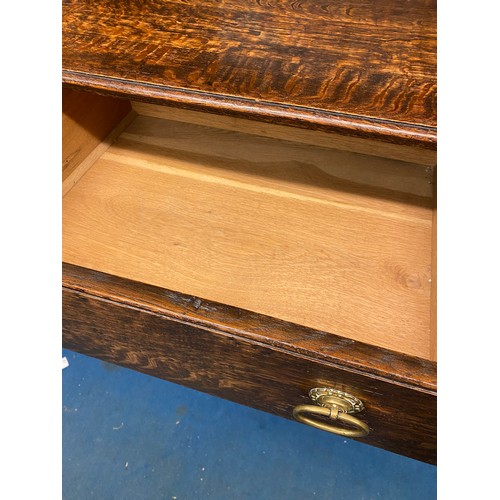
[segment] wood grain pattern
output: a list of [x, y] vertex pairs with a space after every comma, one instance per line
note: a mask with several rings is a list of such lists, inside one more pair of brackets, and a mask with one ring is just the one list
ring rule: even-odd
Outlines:
[[[407, 205], [431, 207], [434, 194], [434, 168], [407, 161], [396, 161], [374, 156], [307, 145], [293, 140], [293, 135], [287, 134], [287, 140], [260, 139], [246, 133], [245, 127], [235, 131], [228, 127], [218, 128], [219, 123], [212, 124], [208, 116], [201, 127], [183, 119], [181, 123], [165, 119], [165, 115], [161, 114], [160, 119], [138, 117], [120, 138], [123, 154], [149, 150], [158, 156], [164, 151], [166, 156], [184, 155], [187, 162], [191, 156], [199, 169], [201, 163], [211, 167], [206, 172], [216, 172], [220, 175], [231, 176], [236, 180], [248, 174], [253, 181], [263, 183], [266, 178], [288, 180], [288, 190], [295, 189], [300, 192], [318, 196], [320, 191], [328, 192], [331, 188], [347, 190], [352, 193], [361, 188], [360, 193], [368, 203], [367, 196], [371, 195], [375, 204], [380, 203], [377, 199], [382, 198], [398, 199]], [[405, 212], [405, 207], [386, 204], [385, 207]], [[304, 186], [314, 186], [314, 192], [306, 191]], [[370, 187], [377, 188], [372, 191], [366, 189]], [[226, 133], [226, 129], [237, 133]]]
[[369, 425], [371, 432], [363, 442], [430, 463], [436, 463], [436, 372], [434, 363], [410, 357], [238, 309], [69, 265], [63, 265], [63, 344], [70, 349], [285, 417], [290, 419], [294, 405], [306, 403], [308, 389], [317, 386], [328, 386], [351, 392], [364, 400], [366, 409], [360, 417]]
[[[118, 123], [105, 106], [83, 103], [114, 102], [97, 94], [140, 101], [137, 107], [163, 119], [168, 112], [177, 122], [138, 117], [65, 197], [63, 203], [64, 260], [98, 270], [63, 264], [63, 343], [67, 348], [289, 418], [295, 405], [308, 402], [306, 394], [313, 386], [330, 386], [353, 393], [364, 401], [367, 410], [360, 416], [372, 429], [364, 442], [431, 463], [436, 461], [436, 367], [435, 360], [436, 240], [435, 182], [436, 116], [436, 0], [389, 1], [385, 0], [222, 0], [147, 0], [143, 2], [63, 0], [63, 86], [93, 92], [81, 95], [64, 129], [81, 130], [66, 147], [63, 177], [68, 183], [84, 162], [93, 163], [95, 147], [110, 131], [94, 134], [95, 124]], [[191, 121], [224, 129], [216, 130], [180, 122]]]
[[132, 107], [137, 114], [151, 117], [184, 122], [251, 134], [323, 147], [365, 155], [368, 164], [373, 163], [373, 156], [382, 157], [425, 166], [431, 169], [435, 167], [437, 160], [437, 155], [435, 151], [366, 139], [346, 136], [333, 133], [261, 122], [246, 119], [176, 108], [169, 106], [138, 102], [131, 102]]
[[131, 103], [125, 100], [101, 96], [84, 92], [77, 92], [67, 89], [63, 89], [62, 96], [62, 107], [63, 111], [62, 122], [63, 135], [62, 140], [62, 168], [63, 194], [67, 192], [71, 187], [92, 164], [111, 142], [111, 133], [119, 134], [120, 130], [117, 126], [131, 111]]
[[192, 2], [160, 0], [120, 3], [110, 1], [64, 0], [63, 5], [63, 80], [67, 85], [149, 102], [254, 119], [261, 121], [327, 131], [432, 149], [436, 149], [436, 6], [434, 0], [414, 0], [402, 3], [383, 0], [352, 0], [340, 2], [311, 0], [266, 2], [257, 0], [197, 1]]
[[[428, 359], [430, 355], [430, 294], [432, 201], [428, 181], [421, 167], [378, 158], [380, 176], [368, 177], [374, 166], [361, 159], [356, 174], [356, 158], [313, 147], [139, 116], [63, 200], [63, 258], [67, 262], [225, 303]], [[400, 192], [403, 184], [411, 191], [423, 189], [418, 194]]]
[[438, 233], [437, 210], [437, 170], [434, 173], [434, 191], [433, 196], [434, 202], [432, 222], [432, 262], [431, 266], [432, 270], [431, 279], [431, 330], [430, 335], [431, 341], [430, 345], [431, 345], [430, 359], [436, 361], [437, 359], [437, 309], [437, 291], [438, 285], [437, 281], [438, 269], [437, 263], [438, 247]]

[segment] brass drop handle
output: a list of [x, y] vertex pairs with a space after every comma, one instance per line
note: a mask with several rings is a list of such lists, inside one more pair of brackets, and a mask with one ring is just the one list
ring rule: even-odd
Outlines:
[[[296, 420], [326, 431], [348, 437], [362, 437], [369, 434], [369, 427], [364, 422], [349, 414], [359, 412], [364, 409], [363, 403], [357, 398], [347, 393], [338, 390], [327, 388], [314, 388], [309, 392], [309, 396], [315, 405], [298, 405], [293, 410], [293, 416]], [[346, 423], [354, 428], [345, 428], [304, 415], [306, 414], [317, 415], [327, 417], [332, 420]]]

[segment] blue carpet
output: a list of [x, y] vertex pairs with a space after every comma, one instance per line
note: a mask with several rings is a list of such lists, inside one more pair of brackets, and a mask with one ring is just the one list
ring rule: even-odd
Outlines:
[[199, 499], [348, 499], [353, 500], [372, 499], [423, 500], [436, 498], [436, 467], [290, 421], [69, 351], [63, 350], [70, 365], [63, 370], [63, 499], [143, 500], [160, 499], [172, 500]]

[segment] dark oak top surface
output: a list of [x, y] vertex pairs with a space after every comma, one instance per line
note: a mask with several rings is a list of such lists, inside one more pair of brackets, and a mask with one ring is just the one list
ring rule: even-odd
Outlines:
[[106, 0], [63, 0], [63, 82], [67, 85], [136, 99], [314, 129], [329, 130], [348, 135], [431, 148], [436, 146], [436, 1], [431, 0], [145, 0], [141, 2]]

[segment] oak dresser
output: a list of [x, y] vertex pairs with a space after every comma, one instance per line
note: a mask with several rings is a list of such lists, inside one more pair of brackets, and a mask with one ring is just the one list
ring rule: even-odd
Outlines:
[[435, 1], [339, 0], [147, 0], [140, 2], [63, 0], [63, 56], [63, 345], [70, 349], [307, 424], [354, 439], [429, 463], [436, 462], [436, 8]]

